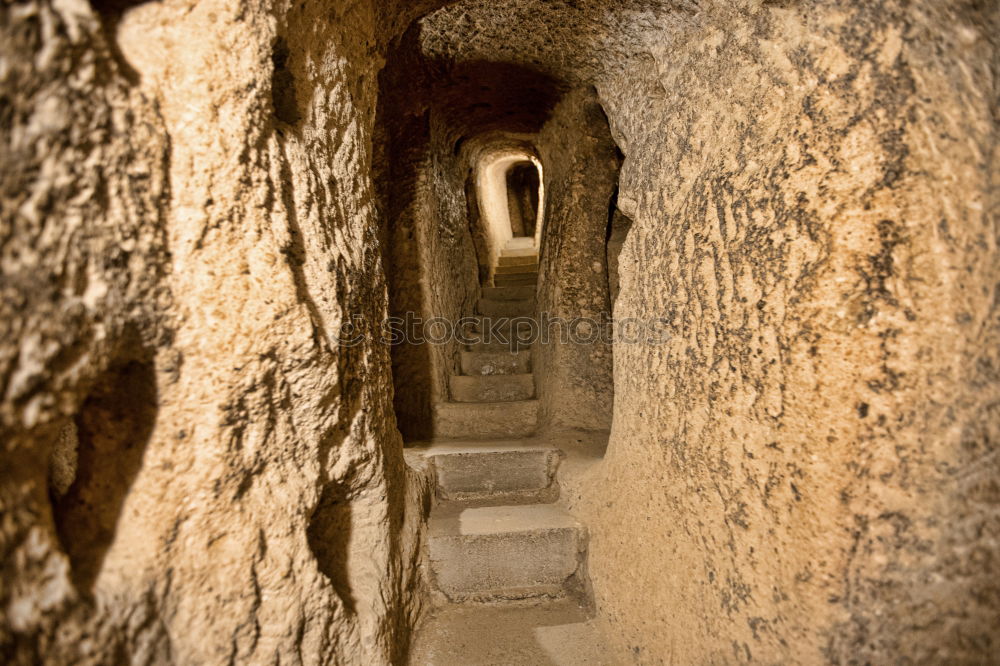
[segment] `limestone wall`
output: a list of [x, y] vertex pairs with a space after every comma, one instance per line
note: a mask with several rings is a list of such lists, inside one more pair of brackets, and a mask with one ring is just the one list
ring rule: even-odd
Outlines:
[[[427, 145], [411, 152], [415, 221], [461, 220], [462, 142], [492, 132], [523, 138], [545, 129], [546, 179], [573, 184], [548, 200], [608, 206], [613, 178], [593, 188], [580, 176], [612, 146], [573, 119], [586, 105], [557, 104], [569, 88], [595, 87], [623, 162], [616, 205], [631, 221], [618, 256], [616, 318], [664, 318], [668, 341], [615, 346], [613, 430], [607, 456], [572, 507], [590, 529], [589, 564], [599, 616], [623, 659], [646, 663], [921, 661], [982, 663], [996, 655], [1000, 309], [997, 216], [997, 7], [965, 0], [738, 0], [734, 2], [463, 0], [427, 16], [419, 46], [433, 73], [433, 103], [419, 100], [392, 131], [421, 130]], [[392, 206], [374, 192], [378, 80], [390, 42], [436, 2], [239, 3], [232, 0], [97, 3], [23, 0], [0, 8], [0, 390], [0, 657], [8, 663], [400, 663], [420, 600], [416, 561], [427, 489], [404, 468], [393, 414], [390, 351], [367, 335], [388, 313], [386, 262]], [[584, 238], [558, 237], [542, 277], [544, 304], [558, 303], [580, 285], [553, 274], [568, 243], [579, 242], [604, 262], [596, 226]], [[463, 283], [441, 287], [447, 304], [463, 302]], [[559, 424], [579, 425], [594, 414], [566, 414]], [[434, 261], [458, 255], [442, 240]]]
[[600, 610], [624, 651], [643, 663], [931, 661], [984, 661], [996, 654], [997, 589], [998, 279], [996, 172], [996, 8], [959, 2], [779, 3], [700, 12], [597, 85], [624, 155], [619, 206], [635, 220], [620, 255], [621, 288], [615, 316], [666, 316], [672, 338], [664, 346], [616, 346], [614, 428], [603, 472], [592, 486], [590, 568]]
[[425, 489], [406, 473], [393, 415], [388, 351], [366, 338], [346, 347], [338, 341], [344, 321], [380, 322], [386, 313], [386, 292], [370, 176], [372, 126], [384, 31], [370, 3], [308, 3], [273, 7], [222, 0], [152, 3], [100, 17], [83, 1], [9, 3], [0, 20], [3, 180], [0, 378], [2, 390], [0, 653], [6, 663], [400, 663], [415, 607], [417, 532]]
[[600, 615], [626, 658], [645, 663], [989, 660], [995, 652], [996, 595], [997, 271], [996, 187], [997, 11], [995, 3], [819, 0], [795, 2], [516, 2], [466, 0], [430, 15], [424, 49], [461, 60], [493, 59], [536, 68], [552, 77], [595, 85], [624, 158], [617, 206], [634, 221], [621, 248], [615, 317], [666, 318], [667, 344], [615, 346], [614, 423], [607, 459], [576, 511], [591, 527], [589, 562]]
[[547, 334], [534, 348], [534, 372], [541, 401], [542, 428], [602, 430], [610, 428], [612, 404], [612, 344], [604, 323], [610, 321], [606, 236], [609, 219], [609, 206], [618, 177], [618, 163], [605, 116], [591, 90], [583, 88], [566, 95], [536, 140], [545, 171], [546, 211], [541, 251], [538, 299], [539, 322]]

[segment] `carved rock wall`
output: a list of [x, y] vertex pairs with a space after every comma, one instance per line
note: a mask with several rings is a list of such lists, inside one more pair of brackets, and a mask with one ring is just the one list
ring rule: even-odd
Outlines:
[[[5, 662], [62, 663], [399, 663], [419, 600], [416, 558], [426, 488], [404, 468], [392, 407], [388, 351], [365, 334], [385, 318], [387, 300], [371, 181], [371, 151], [377, 82], [386, 36], [378, 11], [395, 16], [398, 10], [365, 3], [250, 4], [226, 1], [147, 3], [118, 16], [113, 6], [99, 17], [86, 2], [8, 4], [3, 10], [3, 268], [2, 423], [0, 644]], [[341, 326], [355, 320], [363, 329], [352, 333]]]
[[541, 404], [542, 428], [604, 430], [610, 427], [613, 402], [612, 373], [612, 346], [606, 241], [610, 205], [617, 181], [619, 163], [604, 113], [591, 88], [579, 88], [566, 95], [535, 140], [545, 169], [546, 215], [540, 262], [540, 284], [538, 292], [539, 325], [545, 337], [534, 347], [535, 373]]
[[614, 429], [604, 468], [592, 489], [590, 566], [601, 611], [626, 649], [642, 662], [821, 661], [979, 661], [995, 651], [998, 602], [996, 580], [998, 396], [998, 277], [996, 170], [996, 8], [958, 3], [779, 3], [704, 11], [598, 85], [624, 158], [619, 205], [635, 221], [622, 248], [616, 316], [664, 316], [671, 337], [664, 345], [616, 345]]

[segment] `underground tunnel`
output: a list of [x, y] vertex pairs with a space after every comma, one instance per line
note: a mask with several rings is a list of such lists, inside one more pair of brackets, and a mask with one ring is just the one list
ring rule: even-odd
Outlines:
[[1000, 4], [973, 0], [305, 0], [301, 2], [13, 0], [0, 8], [0, 562], [0, 661], [11, 664], [346, 664], [439, 665], [996, 663], [1000, 630], [1000, 234], [997, 211]]

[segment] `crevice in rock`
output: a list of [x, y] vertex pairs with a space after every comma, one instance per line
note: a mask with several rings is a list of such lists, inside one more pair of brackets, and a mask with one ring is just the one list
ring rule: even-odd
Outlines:
[[318, 502], [308, 522], [307, 535], [309, 546], [316, 560], [319, 570], [330, 582], [348, 612], [355, 613], [357, 601], [351, 585], [351, 565], [352, 512], [351, 499], [342, 486], [336, 483], [328, 483], [323, 489]]
[[73, 582], [82, 594], [89, 595], [102, 566], [105, 555], [114, 541], [118, 522], [126, 498], [142, 466], [143, 458], [158, 412], [156, 374], [150, 352], [139, 349], [136, 354], [118, 360], [96, 380], [72, 422], [65, 425], [53, 453], [50, 492], [53, 504], [53, 516], [61, 545], [69, 557]]
[[625, 243], [632, 228], [633, 221], [619, 209], [617, 204], [618, 190], [617, 186], [609, 204], [609, 210], [606, 240], [606, 249], [608, 272], [608, 286], [612, 312], [620, 290], [621, 269], [619, 260], [622, 248]]
[[300, 120], [295, 78], [288, 65], [290, 54], [288, 43], [283, 36], [279, 36], [275, 41], [272, 47], [271, 61], [273, 68], [271, 79], [271, 87], [272, 101], [275, 117], [280, 121], [294, 127]]

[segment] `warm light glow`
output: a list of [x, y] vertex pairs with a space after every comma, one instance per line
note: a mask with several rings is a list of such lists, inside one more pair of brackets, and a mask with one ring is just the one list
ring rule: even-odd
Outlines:
[[480, 217], [485, 227], [489, 244], [490, 265], [495, 267], [500, 251], [513, 236], [508, 204], [507, 177], [512, 168], [529, 161], [537, 169], [539, 178], [538, 205], [534, 236], [534, 245], [539, 248], [544, 216], [544, 181], [542, 164], [537, 158], [523, 151], [504, 150], [488, 154], [481, 159], [476, 169], [476, 182], [480, 211]]

